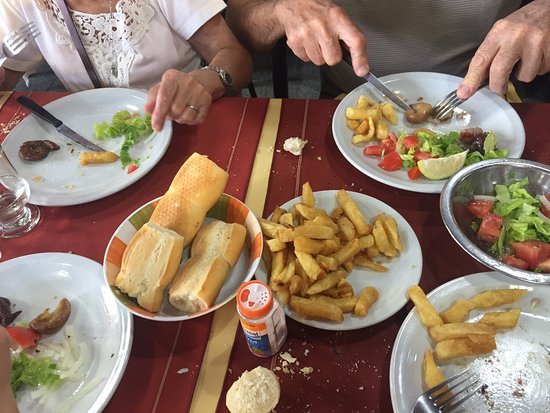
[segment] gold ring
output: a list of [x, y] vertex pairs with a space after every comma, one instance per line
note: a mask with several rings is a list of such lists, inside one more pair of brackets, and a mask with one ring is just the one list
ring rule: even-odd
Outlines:
[[190, 109], [198, 113], [199, 112], [199, 108], [196, 106], [187, 104], [186, 106]]

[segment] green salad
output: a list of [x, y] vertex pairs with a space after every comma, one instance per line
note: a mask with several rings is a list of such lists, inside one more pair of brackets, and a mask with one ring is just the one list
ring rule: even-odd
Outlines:
[[146, 115], [140, 116], [140, 113], [131, 113], [125, 109], [116, 113], [113, 117], [110, 123], [104, 122], [95, 125], [95, 135], [100, 141], [109, 138], [114, 138], [125, 137], [119, 154], [123, 169], [130, 165], [138, 165], [140, 160], [132, 158], [129, 152], [130, 148], [143, 138], [149, 136], [153, 131], [151, 124], [151, 115]]

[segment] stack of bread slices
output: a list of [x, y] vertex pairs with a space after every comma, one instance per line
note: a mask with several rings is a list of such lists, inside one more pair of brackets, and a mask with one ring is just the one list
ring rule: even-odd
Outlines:
[[[194, 153], [184, 163], [174, 178], [169, 188], [159, 201], [149, 221], [140, 228], [130, 241], [124, 252], [120, 271], [115, 279], [115, 286], [130, 296], [136, 298], [140, 306], [151, 312], [159, 312], [163, 303], [165, 290], [169, 288], [168, 297], [171, 304], [178, 309], [188, 313], [203, 311], [210, 307], [216, 298], [229, 270], [238, 261], [246, 236], [246, 230], [243, 225], [215, 220], [201, 228], [207, 213], [216, 203], [223, 192], [229, 175], [215, 163], [204, 156]], [[193, 242], [190, 258], [180, 266], [184, 249]]]

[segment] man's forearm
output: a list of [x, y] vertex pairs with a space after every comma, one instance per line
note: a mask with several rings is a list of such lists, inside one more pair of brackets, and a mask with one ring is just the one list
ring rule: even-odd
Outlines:
[[276, 10], [276, 5], [281, 0], [229, 0], [225, 15], [227, 23], [238, 38], [249, 50], [256, 51], [265, 51], [271, 49], [280, 38], [284, 36], [284, 28], [277, 17]]
[[0, 74], [0, 90], [13, 90], [23, 75], [24, 73], [23, 72], [19, 72], [13, 71], [9, 69], [5, 69], [5, 72], [2, 81], [2, 77]]

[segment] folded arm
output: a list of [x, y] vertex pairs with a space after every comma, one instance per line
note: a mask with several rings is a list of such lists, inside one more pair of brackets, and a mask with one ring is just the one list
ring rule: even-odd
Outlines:
[[334, 65], [342, 61], [341, 41], [349, 48], [355, 73], [360, 76], [366, 75], [368, 71], [368, 61], [366, 49], [366, 38], [362, 31], [355, 25], [343, 9], [328, 0], [230, 0], [226, 13], [226, 18], [230, 26], [243, 43], [252, 50], [261, 51], [271, 48], [277, 40], [286, 35], [288, 45], [299, 58], [305, 61], [310, 61], [317, 65]]
[[0, 67], [0, 90], [13, 90], [16, 85], [23, 75], [23, 72], [18, 72]]
[[492, 91], [501, 95], [505, 93], [509, 78], [513, 71], [518, 80], [525, 82], [531, 82], [536, 76], [550, 72], [550, 0], [534, 0], [503, 19], [496, 22], [476, 52], [471, 62], [467, 73], [456, 94], [462, 99], [466, 99], [472, 96], [484, 80], [489, 78], [489, 86]]

